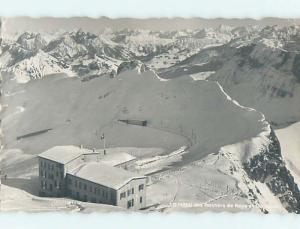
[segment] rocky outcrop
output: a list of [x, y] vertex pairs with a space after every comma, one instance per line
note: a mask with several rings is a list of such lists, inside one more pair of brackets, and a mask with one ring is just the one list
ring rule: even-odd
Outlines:
[[21, 47], [28, 50], [37, 51], [45, 48], [47, 43], [46, 42], [38, 32], [37, 34], [25, 32], [17, 39], [16, 43], [20, 44]]
[[266, 184], [275, 196], [277, 196], [287, 211], [296, 213], [300, 214], [300, 193], [299, 189], [297, 185], [294, 181], [294, 178], [286, 167], [281, 154], [280, 144], [274, 132], [275, 131], [271, 131], [270, 138], [271, 142], [269, 146], [262, 150], [261, 153], [256, 155], [244, 164], [244, 168], [250, 178], [256, 181], [258, 181]]
[[145, 64], [141, 63], [143, 62], [137, 61], [125, 61], [127, 62], [123, 62], [118, 66], [117, 73], [118, 74], [119, 74], [124, 71], [128, 70], [132, 70], [135, 69], [140, 73], [145, 72], [147, 68], [146, 68]]

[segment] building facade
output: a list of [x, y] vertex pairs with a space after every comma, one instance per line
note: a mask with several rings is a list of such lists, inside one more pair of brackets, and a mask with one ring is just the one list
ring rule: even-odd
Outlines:
[[139, 178], [139, 179], [132, 180], [134, 181], [128, 183], [122, 187], [117, 191], [117, 205], [128, 209], [141, 209], [146, 207], [146, 178]]
[[84, 201], [114, 205], [129, 209], [137, 210], [146, 207], [146, 176], [140, 176], [136, 174], [117, 167], [112, 167], [100, 162], [95, 163], [91, 162], [80, 165], [67, 173], [67, 187], [68, 193], [72, 198]]
[[[133, 162], [132, 156], [120, 155], [120, 157], [114, 156], [110, 156], [106, 158], [104, 154], [74, 146], [57, 146], [39, 155], [39, 162], [40, 196], [56, 197], [69, 196], [77, 200], [119, 206], [127, 209], [138, 210], [146, 207], [146, 177], [124, 170], [122, 165]], [[112, 158], [119, 158], [116, 162], [112, 162]]]
[[47, 159], [41, 158], [39, 158], [39, 172], [40, 190], [39, 192], [40, 196], [48, 196], [59, 197], [64, 196], [66, 190], [65, 177], [65, 170], [64, 165]]

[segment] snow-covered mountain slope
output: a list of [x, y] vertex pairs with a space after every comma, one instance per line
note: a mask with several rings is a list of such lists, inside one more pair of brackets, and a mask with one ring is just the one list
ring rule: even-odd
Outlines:
[[293, 72], [292, 64], [295, 63], [297, 57], [293, 54], [287, 53], [278, 49], [274, 50], [264, 46], [256, 45], [252, 45], [236, 49], [237, 53], [233, 55], [231, 59], [225, 62], [221, 68], [213, 75], [209, 79], [218, 81], [228, 91], [230, 95], [241, 103], [254, 108], [264, 113], [269, 121], [276, 125], [281, 125], [296, 121], [300, 119], [300, 109], [298, 105], [300, 97], [300, 85], [296, 75]]
[[[295, 154], [287, 150], [285, 136], [292, 131], [288, 128], [279, 139], [283, 146], [281, 151], [278, 141], [269, 123], [277, 128], [300, 120], [300, 72], [299, 68], [300, 30], [297, 26], [284, 27], [272, 26], [263, 27], [251, 26], [237, 27], [222, 26], [197, 30], [165, 31], [133, 30], [126, 29], [118, 31], [106, 30], [100, 34], [94, 34], [80, 30], [69, 32], [61, 31], [51, 34], [25, 33], [15, 38], [1, 41], [0, 66], [5, 82], [2, 95], [3, 110], [2, 127], [4, 132], [5, 148], [33, 154], [41, 152], [55, 145], [85, 145], [89, 147], [100, 148], [102, 144], [99, 139], [100, 133], [105, 132], [108, 146], [145, 147], [163, 147], [165, 155], [156, 155], [138, 162], [141, 170], [145, 161], [153, 161], [148, 171], [168, 168], [183, 171], [186, 183], [182, 184], [184, 188], [174, 185], [178, 180], [175, 174], [166, 184], [166, 194], [170, 190], [175, 191], [174, 196], [168, 196], [169, 200], [173, 198], [182, 201], [190, 200], [187, 193], [193, 196], [198, 194], [192, 180], [186, 179], [190, 174], [203, 173], [217, 183], [225, 176], [226, 183], [232, 188], [235, 184], [234, 193], [222, 188], [212, 189], [218, 193], [205, 200], [202, 195], [196, 200], [212, 202], [225, 198], [232, 200], [238, 195], [239, 201], [252, 205], [265, 212], [286, 210], [292, 212], [299, 212], [300, 197], [297, 182], [297, 170], [292, 162]], [[125, 124], [127, 119], [147, 120], [147, 127]], [[163, 183], [159, 182], [153, 186], [153, 190], [160, 189]], [[18, 154], [29, 165], [33, 161]], [[66, 76], [78, 76], [73, 78], [62, 77], [61, 72]], [[175, 153], [184, 146], [186, 151]], [[201, 178], [197, 186], [204, 184]]]
[[[299, 213], [300, 201], [300, 192], [296, 182], [294, 180], [294, 175], [288, 170], [282, 157], [280, 145], [278, 140], [274, 132], [269, 125], [266, 125], [265, 130], [258, 136], [239, 143], [225, 146], [221, 148], [217, 157], [213, 154], [208, 156], [209, 160], [213, 160], [214, 166], [226, 174], [229, 174], [238, 180], [238, 186], [244, 193], [248, 193], [248, 196], [252, 204], [264, 212], [281, 212], [284, 208], [290, 212], [295, 212]], [[249, 108], [242, 106], [237, 102], [233, 100], [235, 104], [243, 109], [254, 110], [253, 108]], [[263, 114], [261, 114], [261, 121], [267, 123]], [[231, 100], [224, 90], [223, 93]], [[220, 86], [221, 90], [224, 89]]]
[[[6, 40], [2, 46], [3, 53], [0, 57], [2, 70], [6, 72], [8, 67], [13, 67], [21, 61], [32, 57], [41, 51], [46, 53], [60, 63], [62, 67], [71, 69], [80, 76], [93, 76], [108, 73], [114, 73], [122, 62], [141, 61], [146, 64], [151, 68], [158, 69], [164, 67], [169, 67], [208, 46], [227, 43], [231, 36], [229, 32], [223, 33], [213, 30], [204, 36], [197, 37], [197, 32], [193, 31], [184, 31], [158, 32], [143, 30], [132, 30], [110, 31], [106, 30], [103, 34], [97, 35], [79, 30], [73, 32], [57, 33], [56, 37], [52, 35], [43, 37], [38, 33], [24, 33], [14, 40]], [[27, 73], [18, 72], [18, 74], [24, 75]], [[40, 68], [38, 65], [32, 68]], [[29, 78], [35, 78], [34, 74]], [[57, 72], [54, 68], [53, 72]]]
[[[175, 149], [182, 145], [191, 145], [196, 141], [198, 146], [193, 146], [190, 160], [215, 151], [221, 146], [245, 140], [258, 135], [267, 125], [262, 122], [260, 113], [241, 109], [229, 100], [224, 95], [217, 84], [213, 82], [200, 81], [196, 83], [190, 78], [186, 77], [170, 81], [161, 82], [150, 70], [138, 76], [137, 71], [127, 71], [120, 74], [115, 78], [105, 77], [98, 78], [91, 81], [82, 82], [78, 79], [67, 79], [58, 77], [29, 82], [25, 85], [16, 85], [12, 90], [25, 92], [4, 97], [4, 103], [10, 104], [6, 111], [7, 117], [2, 121], [6, 147], [11, 148], [19, 148], [38, 153], [54, 145], [59, 145], [68, 143], [77, 145], [81, 144], [100, 147], [101, 143], [98, 139], [97, 131], [107, 132], [107, 144], [125, 146], [153, 147], [155, 144], [159, 147]], [[120, 119], [135, 119], [148, 120], [149, 128], [127, 125], [118, 121]], [[53, 128], [48, 133], [28, 139], [16, 140], [17, 136], [47, 128]], [[232, 126], [237, 126], [227, 138], [223, 137]], [[24, 107], [24, 111], [20, 113], [15, 113], [16, 105]], [[9, 118], [12, 113], [16, 115], [13, 122]], [[212, 120], [210, 123], [205, 120]], [[209, 136], [214, 136], [212, 140]]]
[[10, 73], [15, 76], [16, 81], [19, 83], [26, 83], [32, 79], [38, 79], [43, 77], [46, 75], [54, 74], [59, 73], [64, 73], [70, 77], [75, 75], [75, 73], [69, 68], [64, 68], [59, 62], [59, 61], [48, 54], [42, 51], [40, 51], [35, 55], [33, 56], [28, 59], [25, 59], [12, 66], [7, 68], [7, 72]]
[[21, 47], [28, 50], [38, 51], [39, 49], [43, 49], [46, 45], [47, 44], [45, 40], [44, 40], [40, 34], [37, 34], [25, 32], [17, 39], [16, 43], [20, 44]]
[[[4, 145], [6, 149], [14, 148], [35, 154], [39, 153], [53, 146], [69, 144], [78, 145], [82, 144], [91, 148], [100, 148], [102, 144], [99, 140], [101, 133], [105, 133], [107, 146], [119, 146], [154, 147], [164, 148], [167, 153], [184, 145], [188, 147], [188, 152], [182, 155], [182, 160], [176, 162], [170, 167], [175, 169], [192, 165], [206, 157], [214, 157], [215, 161], [210, 169], [221, 172], [237, 180], [239, 184], [238, 188], [239, 192], [248, 194], [253, 184], [252, 173], [244, 170], [245, 163], [251, 163], [253, 158], [263, 156], [268, 152], [268, 148], [274, 141], [270, 138], [271, 130], [263, 115], [255, 110], [240, 105], [229, 97], [218, 83], [207, 81], [195, 81], [187, 76], [163, 82], [151, 71], [147, 71], [139, 75], [136, 71], [124, 71], [114, 78], [104, 76], [91, 81], [83, 82], [76, 78], [65, 78], [58, 76], [47, 77], [37, 81], [31, 81], [26, 84], [17, 84], [13, 81], [6, 79], [5, 90], [10, 91], [3, 99], [3, 103], [8, 105], [3, 114], [2, 126], [4, 135]], [[261, 200], [253, 194], [244, 197], [240, 196], [262, 210], [267, 209]], [[147, 120], [147, 127], [131, 125], [119, 121], [128, 119]], [[287, 208], [290, 212], [296, 209], [288, 207], [298, 203], [295, 198], [293, 202], [287, 202]], [[23, 112], [15, 112], [18, 106], [23, 106]], [[291, 189], [291, 198], [295, 196], [295, 190]], [[47, 130], [43, 133], [33, 134], [43, 130]], [[284, 170], [283, 174], [288, 177], [288, 173]], [[258, 180], [264, 184], [266, 180]]]
[[245, 169], [251, 179], [252, 180], [265, 183], [275, 196], [277, 196], [284, 207], [290, 212], [299, 213], [300, 205], [300, 192], [297, 184], [293, 176], [286, 166], [286, 165], [282, 157], [281, 151], [280, 144], [273, 130], [270, 135], [271, 144], [269, 144], [266, 148], [262, 150], [260, 154], [256, 155], [244, 164]]
[[22, 79], [21, 82], [26, 82], [30, 79], [42, 78], [45, 75], [57, 73], [68, 73], [69, 75], [90, 76], [100, 75], [106, 73], [116, 72], [119, 64], [131, 58], [131, 52], [122, 46], [110, 41], [104, 39], [93, 34], [83, 32], [80, 30], [76, 32], [66, 33], [59, 35], [47, 43], [44, 39], [42, 39], [40, 34], [27, 33], [21, 34], [19, 38], [15, 41], [6, 41], [2, 46], [2, 53], [0, 57], [1, 67], [2, 71], [13, 73], [17, 79]]
[[275, 131], [280, 143], [282, 154], [287, 167], [290, 170], [294, 177], [296, 184], [297, 182], [298, 188], [300, 185], [300, 140], [299, 142], [300, 136], [300, 123], [298, 122], [289, 126]]
[[300, 109], [298, 105], [300, 97], [300, 86], [298, 65], [299, 59], [299, 27], [286, 27], [282, 28], [272, 27], [267, 27], [261, 30], [254, 30], [246, 31], [245, 35], [234, 37], [227, 43], [202, 49], [189, 57], [171, 66], [156, 70], [160, 77], [165, 78], [171, 78], [183, 76], [187, 74], [191, 75], [204, 74], [207, 72], [214, 72], [207, 79], [219, 82], [228, 92], [230, 96], [246, 106], [253, 107], [265, 114], [267, 119], [275, 126], [285, 125], [300, 120]]

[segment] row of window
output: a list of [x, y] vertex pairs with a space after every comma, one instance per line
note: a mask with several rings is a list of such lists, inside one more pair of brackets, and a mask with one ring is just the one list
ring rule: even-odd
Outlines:
[[105, 203], [103, 200], [95, 198], [96, 197], [92, 197], [88, 198], [86, 194], [85, 194], [81, 196], [79, 192], [76, 192], [76, 196], [74, 192], [73, 196], [72, 194], [73, 198], [87, 202], [90, 201], [88, 202], [97, 203]]
[[[52, 173], [47, 173], [47, 171], [45, 170], [40, 169], [40, 176], [44, 178], [52, 179], [53, 181], [54, 177], [54, 174]], [[55, 173], [56, 178], [57, 177], [59, 177], [59, 175], [62, 180], [64, 177], [63, 171], [62, 173], [61, 171], [60, 174], [57, 170]]]
[[[62, 186], [63, 185], [59, 182], [55, 181], [54, 184], [54, 188], [58, 190], [61, 190]], [[47, 188], [48, 190], [48, 185], [46, 181], [41, 181], [41, 185], [42, 189], [46, 190]], [[53, 186], [51, 182], [49, 185], [49, 191], [53, 191]]]
[[[130, 208], [134, 206], [134, 199], [132, 199], [128, 201], [127, 204], [127, 208]], [[143, 202], [143, 198], [141, 196], [139, 199], [140, 204], [141, 203]]]
[[[102, 198], [107, 199], [108, 201], [109, 197], [109, 192], [103, 188], [103, 189], [91, 186], [88, 187], [88, 185], [84, 183], [83, 183], [80, 181], [75, 180], [74, 183], [74, 185], [77, 189], [77, 186], [80, 190], [81, 189], [85, 191], [88, 191], [88, 189], [90, 193], [94, 193], [95, 195], [102, 196]], [[69, 184], [72, 185], [72, 179], [69, 178], [68, 181]]]
[[[131, 196], [129, 195], [134, 194], [134, 188], [127, 190], [127, 196]], [[120, 200], [124, 198], [126, 198], [126, 191], [121, 193], [120, 194]], [[140, 191], [144, 189], [144, 184], [140, 184], [138, 188], [139, 190]]]
[[[54, 163], [48, 163], [44, 161], [41, 161], [40, 163], [40, 167], [43, 168], [48, 168], [48, 170], [52, 170], [53, 172], [54, 168]], [[55, 163], [55, 167], [61, 169], [62, 169], [62, 165], [57, 163]]]
[[134, 188], [127, 190], [127, 196], [131, 196], [129, 195], [134, 194]]

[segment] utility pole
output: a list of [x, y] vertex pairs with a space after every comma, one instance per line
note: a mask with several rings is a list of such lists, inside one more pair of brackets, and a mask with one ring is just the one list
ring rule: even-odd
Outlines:
[[101, 140], [103, 140], [103, 149], [104, 155], [106, 155], [106, 151], [105, 147], [106, 145], [106, 141], [104, 133], [101, 135]]
[[192, 127], [192, 141], [194, 141], [194, 132]]

